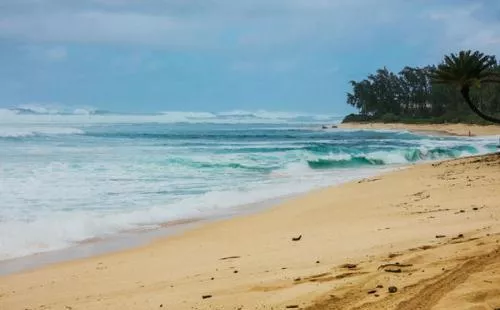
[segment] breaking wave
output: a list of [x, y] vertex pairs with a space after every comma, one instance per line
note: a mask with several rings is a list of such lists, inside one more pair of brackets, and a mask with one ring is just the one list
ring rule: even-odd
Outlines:
[[40, 136], [63, 135], [82, 135], [86, 133], [82, 130], [77, 128], [61, 127], [42, 127], [36, 128], [30, 127], [26, 128], [20, 127], [22, 128], [4, 128], [0, 127], [0, 138], [22, 138]]
[[90, 108], [66, 108], [38, 105], [23, 105], [7, 109], [0, 109], [0, 121], [4, 121], [12, 122], [12, 116], [21, 122], [32, 122], [36, 121], [40, 122], [61, 123], [69, 122], [86, 123], [197, 123], [220, 124], [228, 124], [247, 123], [245, 124], [260, 123], [271, 124], [291, 122], [300, 123], [337, 123], [341, 121], [341, 116], [335, 115], [300, 113], [261, 110], [253, 111], [204, 112], [192, 111], [193, 112], [180, 111], [167, 111], [156, 113], [137, 114], [123, 113], [117, 113], [109, 111]]
[[309, 167], [313, 169], [352, 168], [367, 166], [375, 166], [399, 164], [408, 164], [423, 161], [458, 158], [458, 157], [485, 153], [495, 151], [495, 145], [489, 145], [484, 147], [480, 147], [469, 145], [460, 145], [446, 148], [442, 147], [432, 148], [428, 149], [424, 147], [401, 149], [396, 149], [389, 151], [376, 151], [371, 153], [363, 154], [355, 151], [351, 154], [344, 153], [326, 157], [309, 160], [307, 162]]

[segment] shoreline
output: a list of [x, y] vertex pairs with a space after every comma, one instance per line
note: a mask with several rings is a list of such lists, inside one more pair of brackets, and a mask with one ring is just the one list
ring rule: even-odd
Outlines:
[[210, 218], [198, 219], [200, 218], [182, 220], [181, 223], [161, 223], [159, 227], [146, 229], [136, 229], [132, 231], [126, 231], [117, 233], [111, 236], [90, 238], [73, 244], [68, 247], [45, 252], [36, 253], [25, 256], [12, 258], [0, 261], [0, 277], [27, 272], [63, 263], [85, 259], [123, 251], [143, 246], [159, 238], [166, 238], [183, 232], [210, 221]]
[[[448, 271], [461, 270], [464, 259], [469, 262], [474, 254], [486, 268], [495, 267], [498, 262], [484, 254], [495, 250], [500, 230], [498, 200], [500, 196], [500, 154], [478, 156], [418, 165], [374, 177], [314, 191], [281, 203], [277, 206], [246, 215], [205, 224], [176, 235], [135, 248], [56, 264], [0, 278], [0, 305], [10, 309], [36, 308], [43, 304], [46, 309], [69, 307], [91, 309], [124, 309], [128, 308], [155, 309], [161, 305], [171, 309], [205, 309], [221, 307], [225, 309], [262, 309], [268, 305], [282, 307], [293, 304], [305, 309], [321, 309], [337, 304], [342, 310], [365, 304], [384, 305], [383, 309], [391, 309], [404, 302], [414, 305], [425, 302], [426, 298], [412, 299], [410, 295], [420, 296], [415, 288], [427, 287], [430, 279], [445, 279]], [[419, 272], [404, 269], [394, 274], [376, 270], [374, 266], [387, 260], [388, 255], [403, 263], [410, 262]], [[378, 288], [379, 299], [365, 292], [372, 286], [398, 285], [400, 293], [394, 296]], [[455, 292], [453, 288], [439, 296], [438, 302], [446, 301], [448, 296]], [[356, 263], [354, 268], [338, 267], [344, 263]], [[449, 303], [467, 301], [449, 297]], [[500, 284], [500, 277], [486, 280]], [[300, 236], [302, 240], [294, 242], [290, 239]], [[213, 295], [203, 300], [202, 295]], [[437, 266], [435, 257], [441, 257]], [[467, 277], [461, 284], [467, 285]], [[497, 300], [487, 297], [488, 302]]]
[[[43, 252], [29, 254], [25, 256], [9, 258], [0, 260], [0, 275], [5, 274], [12, 273], [6, 265], [26, 265], [39, 267], [48, 264], [38, 262], [32, 263], [31, 260], [54, 262], [58, 262], [101, 254], [143, 245], [155, 238], [167, 237], [171, 234], [170, 232], [160, 233], [155, 232], [159, 230], [169, 230], [170, 225], [177, 226], [177, 220], [161, 223], [153, 223], [150, 225], [138, 226], [129, 230], [118, 231], [104, 236], [99, 236], [75, 242], [64, 247]], [[246, 206], [238, 204], [225, 210], [230, 215], [226, 216], [221, 212], [212, 212], [200, 219], [204, 222], [235, 216], [243, 215], [247, 212], [240, 212], [236, 210], [241, 207], [245, 210]], [[268, 204], [267, 201], [279, 200], [285, 197], [290, 196], [296, 197], [307, 192], [299, 192], [281, 197], [280, 196], [252, 203], [249, 205]], [[439, 131], [429, 130], [421, 130], [422, 133], [441, 133]], [[348, 181], [326, 185], [323, 187], [334, 186]], [[20, 264], [16, 264], [15, 260], [21, 260], [27, 263]], [[188, 218], [181, 218], [180, 221], [191, 220]], [[15, 268], [16, 272], [26, 268]], [[57, 253], [61, 253], [61, 258], [57, 258]], [[54, 257], [46, 260], [45, 256]], [[134, 245], [127, 246], [128, 241]], [[415, 163], [409, 163], [405, 166], [413, 165]], [[260, 208], [256, 210], [251, 212], [258, 212]], [[400, 166], [397, 164], [389, 166]], [[364, 126], [365, 124], [359, 124]]]
[[[312, 191], [307, 191], [279, 196], [247, 204], [237, 205], [207, 214], [203, 217], [193, 218], [184, 218], [156, 224], [147, 225], [124, 231], [120, 231], [104, 237], [95, 237], [74, 243], [67, 247], [20, 257], [16, 257], [0, 261], [0, 277], [18, 273], [27, 272], [52, 265], [125, 251], [145, 246], [158, 240], [164, 240], [201, 226], [234, 218], [242, 217], [261, 212], [292, 199], [296, 199]], [[369, 173], [363, 173], [363, 176], [349, 178], [343, 181], [316, 188], [311, 192], [375, 176], [406, 167], [397, 164], [391, 167], [368, 168]]]
[[417, 133], [426, 133], [424, 134], [435, 133], [456, 136], [469, 136], [469, 131], [472, 137], [477, 136], [481, 136], [500, 135], [500, 125], [485, 125], [463, 124], [415, 124], [393, 123], [342, 123], [337, 125], [340, 129], [354, 129], [367, 130], [371, 129], [376, 130], [406, 130]]
[[192, 218], [186, 218], [155, 224], [155, 228], [148, 225], [125, 231], [120, 231], [109, 236], [91, 238], [77, 242], [65, 248], [53, 250], [45, 252], [35, 253], [25, 256], [12, 258], [0, 261], [0, 277], [20, 273], [27, 272], [57, 264], [95, 257], [129, 250], [145, 246], [155, 241], [169, 238], [180, 234], [194, 228], [211, 223], [230, 219], [234, 217], [243, 216], [262, 211], [275, 205], [302, 195], [300, 194], [277, 197], [254, 203], [232, 207], [224, 210], [225, 212], [209, 214], [204, 217]]

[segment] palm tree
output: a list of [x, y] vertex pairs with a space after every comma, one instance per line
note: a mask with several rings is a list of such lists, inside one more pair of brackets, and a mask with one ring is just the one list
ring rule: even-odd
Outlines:
[[473, 52], [469, 51], [462, 51], [457, 54], [446, 55], [442, 64], [439, 65], [433, 75], [433, 79], [434, 83], [453, 84], [459, 86], [461, 94], [471, 109], [480, 117], [488, 121], [500, 124], [500, 119], [494, 117], [483, 113], [470, 99], [470, 89], [473, 87], [479, 87], [483, 83], [500, 82], [499, 75], [494, 69], [496, 65], [496, 61], [494, 56], [486, 55], [478, 51]]

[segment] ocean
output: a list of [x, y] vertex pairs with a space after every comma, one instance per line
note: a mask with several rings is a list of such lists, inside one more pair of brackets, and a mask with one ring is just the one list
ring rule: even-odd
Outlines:
[[492, 152], [496, 150], [497, 138], [430, 136], [401, 131], [375, 131], [334, 129], [322, 130], [320, 125], [338, 123], [341, 119], [335, 116], [285, 113], [235, 111], [223, 113], [199, 113], [171, 112], [137, 115], [81, 110], [66, 112], [26, 109], [0, 109], [0, 260], [67, 248], [88, 240], [113, 236], [125, 231], [151, 229], [172, 221], [206, 217], [237, 211], [245, 206], [370, 176], [413, 163]]

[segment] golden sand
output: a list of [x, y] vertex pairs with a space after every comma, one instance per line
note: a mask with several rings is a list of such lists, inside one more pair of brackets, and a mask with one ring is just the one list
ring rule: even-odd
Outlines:
[[211, 223], [178, 235], [160, 240], [139, 248], [54, 265], [18, 274], [0, 277], [0, 309], [230, 309], [408, 309], [500, 309], [500, 155], [496, 154], [415, 166], [373, 178], [313, 192], [257, 214]]
[[386, 124], [382, 123], [347, 123], [339, 125], [339, 128], [354, 129], [381, 129], [402, 130], [406, 130], [429, 133], [430, 132], [440, 133], [463, 136], [468, 136], [470, 132], [471, 136], [500, 135], [500, 125], [490, 125], [484, 126], [480, 125], [460, 124], [413, 124], [391, 123]]

